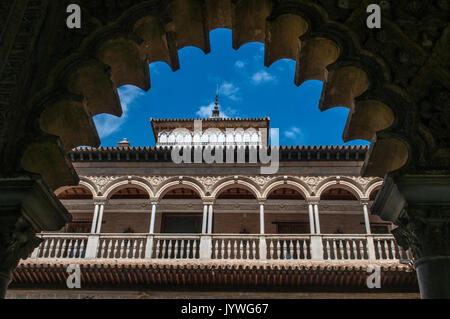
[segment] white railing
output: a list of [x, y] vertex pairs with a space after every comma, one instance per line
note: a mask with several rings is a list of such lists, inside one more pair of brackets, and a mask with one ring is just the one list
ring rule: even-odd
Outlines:
[[143, 235], [135, 235], [131, 236], [127, 235], [106, 234], [99, 237], [98, 249], [96, 254], [97, 258], [129, 259], [143, 259], [144, 257], [147, 236]]
[[150, 252], [150, 259], [195, 259], [199, 258], [200, 240], [200, 236], [196, 235], [174, 234], [169, 235], [156, 235], [149, 239], [153, 241], [152, 246]]
[[41, 243], [36, 249], [33, 254], [35, 258], [51, 258], [62, 259], [68, 258], [72, 259], [81, 258], [85, 258], [88, 240], [89, 236], [86, 234], [48, 234], [39, 236], [43, 239]]
[[399, 247], [392, 235], [370, 235], [326, 234], [297, 235], [287, 234], [268, 234], [264, 235], [248, 234], [74, 234], [42, 233], [37, 236], [42, 238], [42, 242], [32, 253], [31, 258], [40, 259], [146, 259], [179, 260], [186, 259], [215, 260], [302, 260], [325, 261], [329, 260], [346, 261], [364, 260], [369, 261], [400, 261], [405, 262], [412, 259], [411, 251], [406, 251]]
[[274, 259], [303, 259], [301, 260], [311, 259], [311, 245], [310, 236], [281, 235], [270, 235], [265, 237], [266, 241], [267, 253], [267, 259], [271, 260]]
[[398, 245], [393, 237], [388, 235], [384, 236], [379, 235], [374, 238], [374, 243], [375, 255], [377, 260], [412, 260], [412, 254], [410, 250], [405, 251], [402, 247], [398, 246]]
[[365, 260], [369, 259], [369, 254], [367, 241], [370, 237], [366, 236], [338, 235], [325, 235], [322, 237], [323, 241], [323, 249], [324, 256], [322, 257], [326, 260]]
[[259, 236], [243, 235], [212, 235], [212, 259], [244, 259], [248, 260], [255, 259], [253, 260], [259, 259]]

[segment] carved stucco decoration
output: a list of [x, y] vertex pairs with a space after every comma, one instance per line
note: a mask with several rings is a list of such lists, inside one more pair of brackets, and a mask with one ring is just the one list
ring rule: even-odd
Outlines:
[[315, 194], [317, 187], [321, 182], [330, 177], [323, 177], [319, 176], [315, 177], [306, 176], [308, 177], [302, 176], [301, 175], [300, 180], [301, 180], [307, 184]]
[[159, 185], [168, 179], [169, 179], [169, 177], [161, 176], [152, 176], [150, 177], [143, 177], [153, 186], [157, 186]]
[[43, 241], [35, 236], [36, 231], [27, 219], [22, 216], [15, 219], [3, 220], [0, 224], [0, 260], [2, 260], [0, 267], [0, 271], [9, 271], [17, 266], [20, 259], [26, 259], [33, 250], [36, 247]]
[[[449, 256], [450, 250], [450, 223], [447, 217], [450, 213], [448, 207], [444, 206], [430, 206], [428, 207], [412, 208], [404, 209], [403, 213], [396, 223], [398, 227], [391, 231], [399, 245], [405, 250], [411, 248], [415, 259], [432, 256]], [[435, 240], [439, 238], [442, 240]]]
[[106, 190], [106, 186], [108, 185], [115, 180], [119, 178], [118, 176], [88, 176], [90, 177], [85, 177], [90, 180], [96, 185], [98, 190], [102, 193]]
[[357, 176], [352, 176], [352, 179], [361, 186], [365, 188], [368, 184], [370, 182], [374, 179], [372, 178], [363, 177]]
[[218, 181], [222, 179], [222, 177], [218, 176], [203, 176], [199, 177], [195, 177], [195, 179], [199, 181], [204, 187], [207, 192], [210, 192], [212, 189], [213, 185], [215, 185]]
[[250, 176], [249, 179], [250, 179], [259, 185], [262, 186], [268, 183], [272, 180], [274, 179], [274, 177], [264, 176]]

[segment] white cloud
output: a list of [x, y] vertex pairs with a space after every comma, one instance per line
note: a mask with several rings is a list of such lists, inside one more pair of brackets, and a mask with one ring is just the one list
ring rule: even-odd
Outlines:
[[257, 85], [263, 83], [271, 82], [276, 80], [276, 77], [270, 74], [266, 71], [264, 70], [262, 70], [252, 75], [252, 82]]
[[100, 114], [94, 118], [97, 129], [100, 139], [104, 138], [108, 136], [118, 130], [126, 121], [128, 114], [130, 108], [136, 99], [144, 95], [144, 91], [134, 86], [128, 85], [118, 89], [118, 91], [121, 102], [123, 113], [121, 117], [117, 117], [112, 115], [106, 114]]
[[235, 62], [235, 67], [240, 69], [245, 67], [246, 66], [246, 62], [242, 61], [243, 60], [239, 60]]
[[238, 100], [240, 99], [239, 94], [240, 88], [236, 87], [233, 83], [228, 82], [224, 82], [219, 88], [219, 92], [220, 94], [225, 96], [234, 101]]
[[300, 129], [299, 128], [294, 126], [295, 127], [292, 127], [288, 130], [284, 132], [284, 134], [287, 138], [296, 139], [300, 138], [302, 134]]
[[[214, 108], [215, 103], [213, 102], [206, 106], [201, 106], [197, 112], [195, 114], [202, 118], [206, 118], [211, 117], [213, 108]], [[223, 117], [227, 118], [229, 117], [221, 108], [220, 110], [220, 116]]]

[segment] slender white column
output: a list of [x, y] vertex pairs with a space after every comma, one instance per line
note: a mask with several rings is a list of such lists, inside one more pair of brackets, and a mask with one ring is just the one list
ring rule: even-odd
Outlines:
[[208, 208], [208, 204], [204, 204], [203, 214], [202, 225], [202, 232], [203, 234], [207, 232], [207, 222]]
[[91, 228], [91, 233], [95, 233], [96, 229], [97, 222], [99, 209], [99, 204], [96, 203], [95, 206], [93, 218]]
[[152, 205], [152, 210], [151, 215], [150, 226], [149, 233], [152, 234], [154, 233], [155, 220], [156, 212], [157, 203], [155, 202], [153, 202]]
[[312, 234], [316, 233], [315, 232], [314, 217], [313, 208], [313, 204], [309, 203], [308, 207], [309, 213], [310, 232]]
[[209, 206], [208, 226], [208, 233], [212, 233], [213, 221], [213, 206], [211, 203]]
[[260, 234], [264, 234], [265, 233], [264, 226], [264, 204], [262, 203], [260, 203]]
[[314, 204], [314, 208], [315, 222], [316, 229], [315, 229], [317, 234], [320, 234], [320, 228], [319, 215], [318, 204], [316, 204], [318, 203]]
[[103, 216], [104, 210], [104, 203], [100, 204], [98, 220], [96, 229], [96, 233], [100, 233], [101, 229]]
[[366, 233], [371, 235], [370, 222], [368, 210], [368, 205], [367, 203], [363, 203], [363, 207], [364, 217]]

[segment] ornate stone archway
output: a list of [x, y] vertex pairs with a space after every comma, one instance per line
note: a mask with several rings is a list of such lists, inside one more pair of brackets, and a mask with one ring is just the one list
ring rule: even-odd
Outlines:
[[[445, 1], [369, 1], [382, 5], [383, 29], [370, 31], [365, 24], [368, 1], [339, 1], [211, 0], [167, 0], [100, 2], [79, 0], [53, 1], [9, 1], [0, 13], [3, 20], [0, 58], [0, 86], [2, 97], [0, 103], [0, 163], [1, 191], [7, 197], [11, 189], [8, 185], [20, 182], [14, 192], [30, 193], [29, 184], [42, 188], [42, 201], [56, 201], [50, 190], [61, 186], [78, 184], [78, 179], [65, 152], [78, 145], [98, 146], [100, 142], [91, 117], [102, 112], [120, 116], [121, 108], [116, 87], [131, 83], [146, 91], [151, 87], [147, 64], [156, 61], [165, 61], [175, 70], [179, 67], [177, 50], [191, 44], [209, 53], [209, 31], [219, 27], [231, 28], [233, 32], [233, 47], [237, 49], [247, 42], [257, 41], [265, 43], [265, 64], [269, 65], [281, 57], [297, 60], [295, 83], [299, 85], [309, 79], [319, 79], [325, 83], [319, 107], [323, 110], [338, 106], [346, 106], [350, 111], [343, 137], [345, 141], [358, 138], [372, 140], [372, 145], [362, 171], [365, 176], [387, 176], [387, 182], [379, 193], [372, 211], [400, 226], [399, 242], [413, 247], [422, 261], [417, 267], [420, 283], [437, 289], [422, 289], [424, 297], [450, 296], [448, 276], [442, 288], [442, 279], [421, 281], [421, 276], [429, 277], [430, 273], [421, 271], [429, 266], [433, 273], [449, 271], [450, 247], [443, 248], [437, 241], [449, 242], [450, 144], [448, 133], [450, 75], [448, 53], [449, 40], [448, 5]], [[68, 221], [64, 209], [54, 203], [55, 222], [44, 221], [38, 226], [30, 226], [30, 217], [23, 219], [32, 232], [56, 227]], [[69, 3], [80, 3], [83, 19], [81, 29], [67, 29], [65, 9]], [[6, 223], [2, 235], [2, 252], [15, 243], [11, 234], [16, 231], [21, 232], [16, 223]], [[37, 219], [45, 214], [36, 208], [31, 214]], [[423, 229], [434, 229], [430, 231], [410, 230], [411, 224]], [[1, 272], [7, 274], [14, 262], [2, 268]], [[12, 213], [18, 218], [25, 215], [21, 209]], [[396, 18], [401, 10], [402, 18]]]

